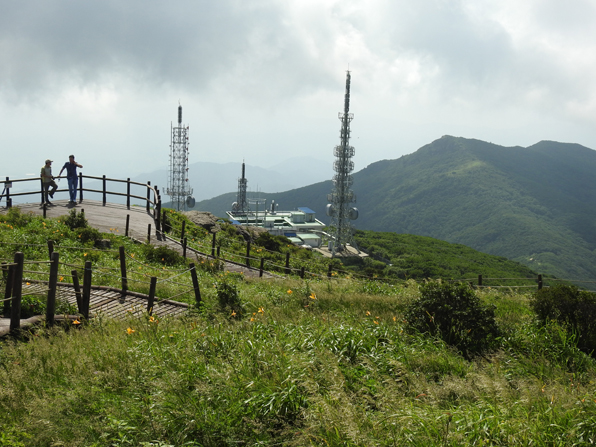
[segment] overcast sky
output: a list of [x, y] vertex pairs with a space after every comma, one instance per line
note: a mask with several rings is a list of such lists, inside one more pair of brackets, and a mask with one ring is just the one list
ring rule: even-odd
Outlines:
[[[202, 0], [169, 2], [149, 0], [56, 1], [52, 0], [0, 0], [0, 177], [37, 176], [45, 158], [53, 158], [56, 172], [73, 152], [86, 174], [129, 177], [169, 166], [170, 123], [177, 120], [178, 102], [183, 106], [183, 122], [190, 126], [190, 162], [235, 162], [268, 167], [295, 156], [310, 156], [332, 166], [334, 146], [338, 144], [346, 71], [352, 72], [352, 141], [356, 171], [378, 160], [399, 158], [446, 134], [484, 140], [507, 146], [529, 146], [541, 140], [572, 142], [596, 149], [596, 2], [592, 0], [463, 0], [459, 1], [427, 0]], [[288, 175], [301, 175], [288, 165]]]

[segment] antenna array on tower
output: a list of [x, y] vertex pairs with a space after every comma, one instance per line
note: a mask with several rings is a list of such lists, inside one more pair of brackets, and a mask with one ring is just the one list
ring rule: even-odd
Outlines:
[[166, 194], [171, 197], [172, 207], [179, 211], [187, 206], [193, 208], [195, 200], [192, 196], [193, 191], [189, 184], [188, 175], [188, 160], [189, 148], [188, 150], [189, 139], [188, 135], [190, 127], [182, 125], [182, 108], [179, 104], [178, 111], [178, 126], [172, 127], [171, 132], [170, 159], [170, 169]]

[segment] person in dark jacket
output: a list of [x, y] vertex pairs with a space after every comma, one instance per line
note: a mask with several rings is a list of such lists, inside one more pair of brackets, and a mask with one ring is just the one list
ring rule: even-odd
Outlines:
[[78, 178], [76, 168], [83, 168], [83, 166], [75, 161], [74, 155], [69, 155], [69, 161], [65, 163], [60, 172], [59, 177], [66, 168], [67, 173], [68, 189], [69, 189], [70, 203], [75, 204], [76, 202], [76, 198], [78, 182]]

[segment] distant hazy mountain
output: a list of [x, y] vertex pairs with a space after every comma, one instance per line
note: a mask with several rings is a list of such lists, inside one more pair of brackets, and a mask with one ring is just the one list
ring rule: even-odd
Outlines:
[[[294, 157], [275, 164], [267, 168], [258, 167], [246, 164], [245, 173], [249, 192], [265, 191], [269, 192], [284, 191], [312, 184], [332, 177], [333, 173], [332, 166], [333, 160], [325, 162], [308, 157]], [[225, 193], [237, 191], [239, 179], [242, 173], [242, 162], [234, 163], [220, 163], [199, 162], [189, 164], [189, 182], [194, 196], [197, 201], [208, 199]], [[136, 176], [133, 180], [143, 182], [150, 180], [153, 185], [158, 185], [162, 193], [162, 198], [166, 201], [170, 199], [165, 194], [168, 178], [168, 170], [164, 169]]]
[[[596, 275], [596, 151], [579, 145], [544, 141], [529, 147], [504, 147], [477, 140], [445, 136], [400, 159], [379, 161], [354, 174], [353, 190], [357, 194], [360, 217], [354, 224], [358, 229], [422, 235], [466, 245], [483, 252], [506, 257], [526, 265], [535, 271], [569, 279], [590, 279]], [[319, 219], [328, 222], [325, 215], [326, 195], [333, 189], [330, 180], [280, 193], [259, 195], [269, 202], [273, 199], [280, 204], [280, 209], [294, 209], [299, 206], [307, 206], [315, 210]], [[222, 216], [236, 198], [235, 192], [198, 203], [196, 208]]]

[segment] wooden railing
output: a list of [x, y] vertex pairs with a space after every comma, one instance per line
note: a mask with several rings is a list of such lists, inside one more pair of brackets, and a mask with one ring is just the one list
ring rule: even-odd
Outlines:
[[[126, 197], [126, 207], [130, 209], [131, 203], [131, 199], [137, 199], [145, 202], [145, 206], [148, 213], [152, 211], [154, 219], [157, 221], [159, 226], [161, 206], [161, 198], [159, 190], [157, 186], [152, 186], [150, 181], [143, 183], [132, 181], [129, 178], [125, 180], [108, 178], [104, 175], [101, 177], [84, 175], [79, 172], [78, 187], [79, 202], [83, 202], [84, 192], [101, 194], [103, 206], [107, 204], [107, 195]], [[0, 188], [2, 191], [0, 194], [0, 207], [4, 201], [6, 208], [12, 208], [13, 197], [19, 197], [40, 195], [42, 205], [44, 202], [44, 194], [43, 185], [40, 178], [16, 179], [11, 179], [7, 176], [5, 180], [0, 180]], [[83, 179], [98, 180], [102, 182], [102, 189], [89, 189], [84, 187]], [[110, 191], [107, 186], [108, 182], [121, 183], [126, 184], [126, 193]], [[131, 186], [140, 186], [146, 190], [146, 195], [142, 195], [131, 194]], [[32, 185], [27, 192], [27, 185], [20, 188], [21, 192], [12, 192], [16, 188], [13, 184], [21, 184], [26, 185], [28, 181]], [[67, 188], [63, 189], [57, 189], [57, 192], [68, 192]], [[54, 177], [58, 179], [65, 177]], [[36, 181], [39, 186], [35, 185]]]

